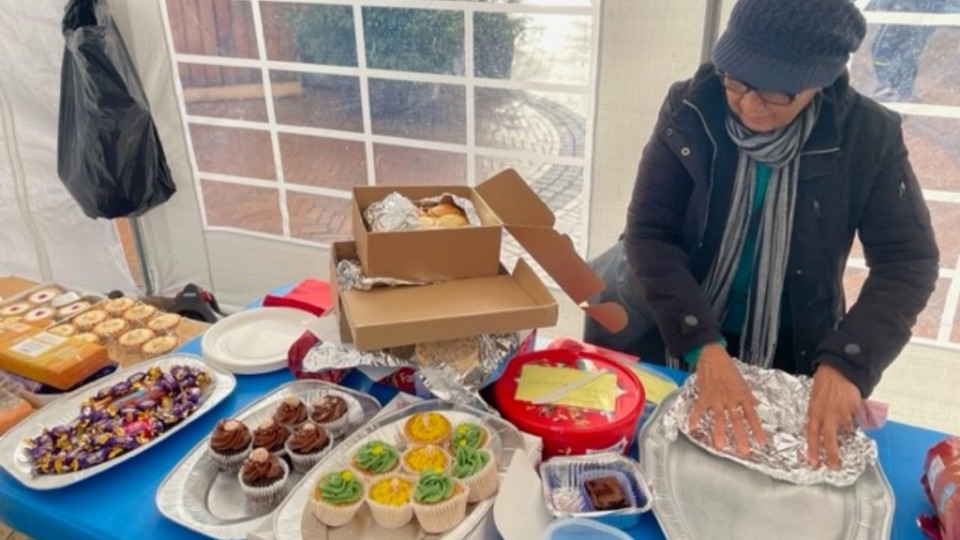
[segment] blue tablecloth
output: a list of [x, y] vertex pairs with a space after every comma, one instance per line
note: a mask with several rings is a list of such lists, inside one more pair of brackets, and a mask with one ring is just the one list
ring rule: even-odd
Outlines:
[[[290, 371], [285, 370], [264, 375], [237, 376], [238, 383], [235, 392], [215, 408], [179, 432], [135, 458], [94, 477], [62, 489], [50, 491], [35, 491], [25, 488], [4, 471], [0, 472], [0, 520], [38, 540], [55, 539], [87, 540], [122, 539], [153, 539], [172, 540], [205, 538], [199, 534], [165, 519], [156, 509], [155, 496], [159, 484], [182, 458], [212, 430], [218, 420], [230, 416], [274, 388], [293, 379]], [[896, 506], [892, 538], [897, 540], [924, 539], [915, 524], [918, 513], [930, 511], [919, 482], [926, 450], [935, 443], [944, 438], [945, 434], [890, 421], [883, 429], [871, 433], [878, 443], [882, 465], [895, 492]], [[631, 532], [635, 537], [647, 540], [664, 538], [651, 512]], [[369, 380], [355, 374], [344, 383], [363, 390], [369, 387]], [[181, 352], [200, 354], [199, 338], [182, 347]], [[679, 383], [685, 375], [680, 372], [663, 370]], [[383, 399], [390, 396], [381, 392], [377, 397]]]

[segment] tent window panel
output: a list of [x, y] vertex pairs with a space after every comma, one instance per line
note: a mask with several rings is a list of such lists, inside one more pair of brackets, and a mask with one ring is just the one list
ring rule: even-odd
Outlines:
[[[166, 5], [175, 53], [184, 54], [251, 59], [258, 58], [258, 51], [252, 11], [250, 2], [243, 0], [167, 0]], [[205, 72], [211, 83], [215, 82], [218, 70], [213, 66], [207, 66]]]
[[[540, 14], [526, 14], [520, 19], [512, 58], [498, 58], [487, 52], [476, 52], [476, 70], [478, 76], [485, 76], [483, 71], [492, 69], [488, 62], [508, 63], [511, 67], [507, 76], [495, 76], [516, 81], [586, 85], [591, 83], [590, 78], [591, 55], [593, 39], [592, 20], [591, 16]], [[477, 13], [475, 39], [480, 40], [485, 30], [485, 24], [496, 22], [492, 14]], [[502, 36], [498, 41], [503, 44]]]
[[[476, 167], [478, 182], [508, 168], [514, 168], [527, 180], [532, 189], [551, 209], [558, 217], [562, 215], [566, 216], [575, 210], [578, 212], [583, 202], [584, 168], [580, 166], [553, 163], [545, 161], [513, 160], [481, 157], [476, 160]], [[569, 231], [575, 243], [579, 243], [580, 230]]]
[[462, 185], [466, 183], [466, 155], [459, 153], [411, 148], [377, 143], [374, 147], [375, 164], [377, 183], [383, 185], [423, 185], [427, 184]]
[[218, 227], [230, 227], [250, 231], [275, 235], [282, 235], [282, 225], [279, 202], [279, 192], [275, 189], [242, 185], [225, 182], [205, 180], [201, 179], [205, 214], [208, 225]]
[[367, 176], [365, 148], [364, 143], [337, 139], [280, 133], [279, 139], [285, 183], [306, 185], [344, 190], [348, 194], [354, 185], [365, 185]]
[[197, 124], [193, 123], [189, 127], [193, 149], [200, 172], [224, 174], [264, 180], [275, 180], [276, 170], [273, 155], [270, 135], [267, 131]]
[[268, 59], [277, 61], [296, 62], [340, 66], [357, 66], [356, 43], [352, 7], [348, 5], [324, 5], [276, 2], [260, 2], [264, 31], [264, 36]]
[[368, 68], [440, 74], [464, 74], [464, 32], [463, 11], [373, 7], [364, 7], [362, 11], [366, 62]]
[[187, 114], [193, 116], [202, 116], [261, 122], [267, 122], [267, 112], [263, 86], [261, 80], [261, 71], [257, 69], [219, 66], [222, 84], [206, 85], [207, 79], [194, 79], [189, 73], [199, 65], [180, 62], [178, 68]]
[[508, 89], [476, 88], [476, 145], [484, 147], [521, 151], [544, 155], [584, 157], [585, 151], [587, 97], [585, 95], [535, 92]]
[[277, 124], [282, 125], [331, 129], [354, 132], [363, 132], [363, 125], [359, 79], [355, 77], [285, 71], [270, 71], [272, 91]]
[[381, 79], [369, 79], [372, 126], [373, 134], [450, 143], [464, 143], [466, 139], [465, 87], [457, 85], [426, 83]]
[[329, 243], [351, 239], [351, 225], [350, 216], [351, 200], [347, 198], [338, 198], [288, 191], [286, 197], [290, 220], [290, 233], [292, 237], [319, 243]]

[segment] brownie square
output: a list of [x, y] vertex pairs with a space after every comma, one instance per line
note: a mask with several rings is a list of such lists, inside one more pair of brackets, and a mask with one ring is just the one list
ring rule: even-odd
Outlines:
[[625, 494], [622, 486], [618, 479], [612, 476], [606, 476], [584, 481], [584, 488], [594, 509], [599, 511], [619, 509], [628, 507], [629, 503]]

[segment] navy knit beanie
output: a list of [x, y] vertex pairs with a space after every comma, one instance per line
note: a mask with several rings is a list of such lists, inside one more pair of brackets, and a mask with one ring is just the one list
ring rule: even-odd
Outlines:
[[757, 88], [795, 94], [805, 89], [829, 87], [843, 72], [851, 54], [858, 48], [866, 32], [866, 20], [851, 0], [739, 0], [733, 9], [727, 29], [718, 41], [713, 52], [713, 62], [718, 69]]

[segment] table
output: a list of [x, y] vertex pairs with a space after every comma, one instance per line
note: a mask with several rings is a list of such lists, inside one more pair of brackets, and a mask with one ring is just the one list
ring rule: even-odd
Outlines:
[[[206, 538], [164, 518], [155, 507], [155, 494], [160, 483], [180, 460], [202, 439], [210, 433], [219, 419], [229, 417], [272, 389], [293, 379], [291, 373], [284, 370], [264, 375], [238, 375], [236, 391], [212, 410], [169, 438], [138, 456], [90, 479], [59, 490], [35, 491], [25, 488], [4, 471], [0, 472], [0, 520], [38, 540], [68, 538], [72, 540], [135, 539], [189, 540]], [[927, 448], [947, 436], [941, 433], [890, 421], [884, 428], [870, 433], [878, 442], [881, 462], [895, 493], [896, 505], [892, 538], [896, 540], [924, 539], [915, 523], [918, 513], [930, 511], [919, 481]], [[631, 532], [635, 537], [647, 540], [664, 538], [652, 513], [647, 513]], [[346, 385], [363, 389], [371, 382], [357, 374], [343, 381]], [[200, 340], [196, 338], [181, 348], [181, 352], [200, 354]], [[680, 383], [685, 376], [682, 372], [663, 369], [664, 373]], [[388, 399], [390, 394], [379, 389], [377, 399]]]

